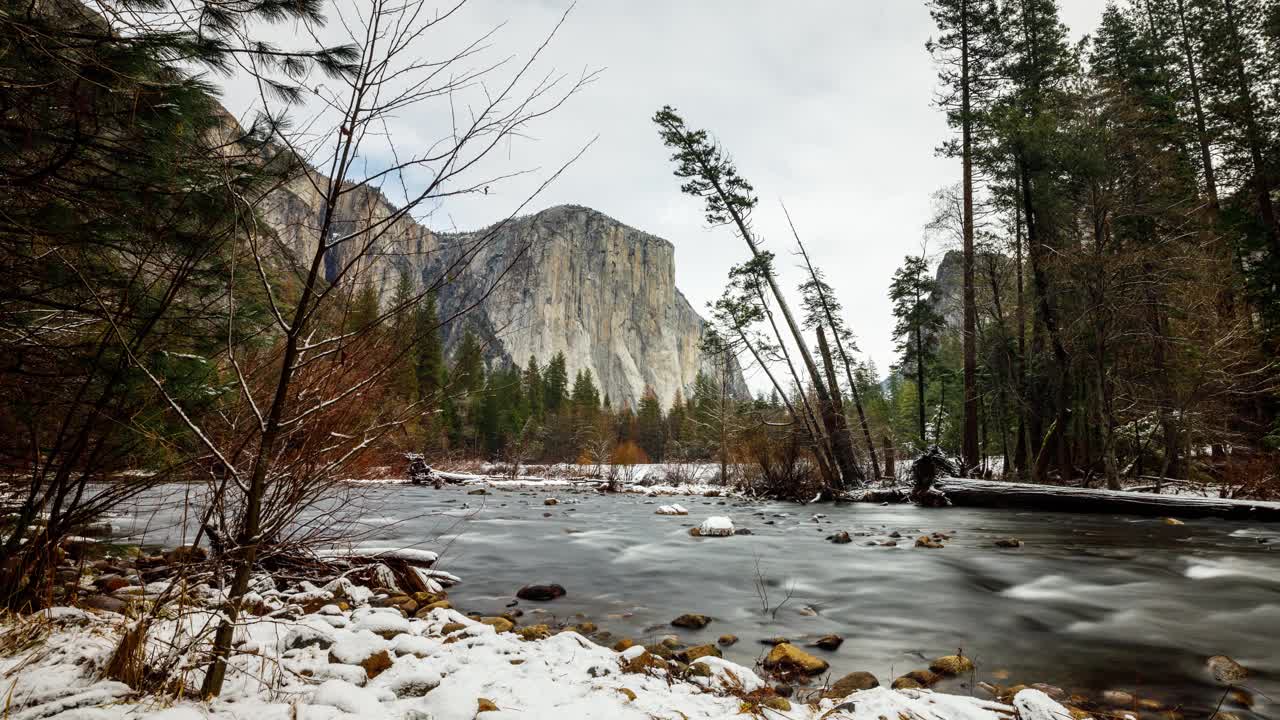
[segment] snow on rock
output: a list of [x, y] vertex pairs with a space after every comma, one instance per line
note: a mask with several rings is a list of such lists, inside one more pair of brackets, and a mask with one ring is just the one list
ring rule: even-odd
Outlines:
[[730, 536], [734, 534], [734, 525], [730, 518], [722, 516], [712, 516], [703, 521], [699, 528], [699, 535], [705, 537]]
[[330, 679], [321, 684], [312, 694], [311, 703], [315, 705], [328, 706], [365, 718], [385, 717], [387, 713], [382, 704], [383, 696], [376, 691], [360, 687], [339, 679]]
[[1069, 720], [1073, 717], [1067, 709], [1055, 701], [1042, 691], [1037, 689], [1029, 688], [1021, 691], [1013, 698], [1013, 705], [1017, 711], [1020, 720]]
[[333, 645], [329, 649], [330, 656], [337, 662], [352, 665], [358, 665], [367, 658], [381, 651], [389, 649], [388, 641], [366, 629], [357, 631], [342, 630], [335, 633]]
[[[926, 690], [892, 690], [883, 686], [850, 694], [836, 705], [834, 711], [821, 716], [826, 720], [879, 720], [883, 718], [911, 718], [915, 720], [994, 720], [1006, 718], [1011, 714], [1011, 708], [998, 702], [981, 700], [971, 697], [941, 694]], [[1059, 706], [1063, 714], [1055, 720], [1068, 720], [1072, 717], [1066, 709]]]
[[752, 692], [766, 685], [754, 672], [747, 668], [715, 656], [704, 656], [694, 661], [693, 665], [704, 665], [708, 670], [711, 676], [704, 678], [699, 676], [693, 680], [699, 684], [719, 689], [731, 689], [740, 688], [745, 692]]
[[381, 609], [363, 616], [350, 627], [354, 632], [367, 631], [389, 640], [401, 634], [410, 632], [410, 623], [397, 611], [391, 612], [386, 609]]
[[661, 515], [682, 516], [689, 514], [688, 510], [679, 504], [674, 504], [670, 505], [665, 505], [661, 506], [657, 509], [655, 514]]

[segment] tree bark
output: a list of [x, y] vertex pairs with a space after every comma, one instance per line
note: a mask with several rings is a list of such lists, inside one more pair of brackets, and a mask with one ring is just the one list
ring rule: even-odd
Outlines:
[[968, 2], [961, 2], [961, 89], [963, 229], [963, 433], [962, 451], [965, 475], [971, 473], [979, 464], [976, 334], [977, 319], [975, 281], [974, 216], [970, 52], [970, 35]]

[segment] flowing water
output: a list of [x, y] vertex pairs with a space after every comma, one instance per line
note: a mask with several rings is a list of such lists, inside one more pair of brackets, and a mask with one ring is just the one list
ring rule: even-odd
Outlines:
[[[368, 545], [429, 548], [443, 553], [437, 566], [463, 578], [449, 595], [460, 610], [503, 613], [521, 585], [559, 582], [569, 594], [551, 603], [519, 602], [526, 623], [589, 619], [614, 636], [646, 641], [676, 633], [687, 644], [711, 643], [725, 633], [741, 637], [724, 655], [750, 666], [768, 649], [759, 640], [780, 635], [801, 643], [832, 632], [846, 638], [837, 652], [812, 651], [830, 662], [834, 677], [856, 670], [872, 671], [884, 682], [959, 649], [978, 663], [977, 679], [1002, 684], [1043, 682], [1091, 694], [1115, 688], [1184, 708], [1188, 716], [1207, 716], [1223, 693], [1204, 668], [1209, 655], [1228, 654], [1251, 669], [1257, 717], [1275, 717], [1280, 704], [1280, 527], [1200, 519], [1173, 526], [1154, 518], [852, 504], [809, 506], [712, 498], [657, 498], [552, 490], [497, 490], [486, 496], [467, 495], [464, 489], [385, 485], [361, 489], [360, 510]], [[136, 511], [126, 522], [136, 530], [148, 526], [147, 542], [173, 543], [179, 540], [173, 507], [154, 512]], [[727, 515], [754, 534], [722, 538], [691, 538], [687, 529], [710, 515]], [[669, 620], [688, 611], [709, 615], [715, 620], [701, 632], [672, 628]], [[943, 549], [915, 548], [913, 537], [937, 531], [954, 534]], [[679, 501], [691, 511], [688, 517], [657, 516], [656, 505]], [[839, 529], [855, 535], [853, 544], [835, 545], [824, 539]], [[1010, 536], [1023, 540], [1021, 549], [999, 549], [992, 542]], [[771, 611], [764, 612], [756, 579], [763, 578]], [[902, 536], [897, 547], [874, 546], [895, 532]], [[1250, 713], [1228, 702], [1228, 707], [1243, 718]], [[946, 689], [969, 692], [954, 679]], [[544, 506], [547, 496], [559, 497], [559, 505]]]

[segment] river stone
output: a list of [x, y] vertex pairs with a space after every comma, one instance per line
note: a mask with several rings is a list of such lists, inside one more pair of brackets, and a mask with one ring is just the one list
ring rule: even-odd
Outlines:
[[700, 629], [704, 628], [711, 623], [712, 619], [705, 615], [689, 613], [680, 616], [671, 621], [672, 626], [690, 629]]
[[536, 624], [534, 625], [520, 628], [515, 632], [523, 639], [527, 641], [532, 641], [545, 639], [551, 636], [552, 632], [550, 628], [547, 624]]
[[723, 516], [712, 516], [703, 521], [701, 525], [697, 528], [697, 536], [702, 537], [721, 537], [732, 536], [734, 533], [734, 525], [730, 518]]
[[827, 671], [829, 664], [825, 661], [811, 655], [788, 643], [783, 643], [775, 646], [765, 659], [763, 665], [765, 669], [787, 672], [797, 672], [809, 675], [816, 675]]
[[482, 617], [479, 621], [483, 624], [488, 625], [494, 628], [496, 632], [501, 633], [510, 632], [514, 627], [514, 623], [509, 619], [502, 617]]
[[896, 679], [891, 686], [892, 689], [903, 689], [926, 688], [930, 687], [938, 682], [942, 678], [938, 675], [928, 670], [914, 670]]
[[546, 498], [543, 505], [550, 506], [558, 505], [559, 501], [555, 498]]
[[952, 655], [940, 657], [932, 661], [930, 665], [930, 670], [941, 675], [948, 676], [958, 675], [963, 673], [970, 672], [974, 669], [974, 664], [970, 658], [959, 655]]
[[761, 705], [768, 708], [782, 712], [790, 712], [792, 708], [791, 704], [786, 698], [778, 697], [769, 697], [762, 702]]
[[829, 538], [826, 539], [835, 544], [847, 544], [853, 541], [850, 535], [847, 531], [841, 531], [827, 537]]
[[688, 648], [677, 653], [675, 657], [683, 663], [690, 664], [702, 657], [706, 657], [710, 656], [720, 658], [724, 656], [716, 645], [710, 644], [706, 644]]
[[831, 634], [819, 638], [811, 644], [812, 646], [823, 650], [834, 651], [838, 649], [842, 644], [844, 640], [841, 636], [835, 634]]
[[522, 587], [517, 592], [516, 597], [522, 600], [545, 602], [554, 600], [565, 596], [567, 592], [564, 587], [558, 584], [547, 584], [543, 585], [530, 585]]
[[940, 549], [945, 546], [940, 541], [928, 536], [919, 536], [915, 542], [915, 546], [932, 549]]
[[474, 490], [468, 491], [467, 495], [486, 495], [489, 493], [483, 488]]
[[739, 640], [736, 635], [726, 634], [719, 637], [717, 641], [719, 645], [727, 647], [736, 644]]
[[1022, 547], [1023, 543], [1019, 538], [1003, 538], [995, 541], [994, 546], [1002, 548], [1018, 548]]
[[857, 671], [846, 675], [838, 680], [829, 688], [823, 692], [822, 697], [836, 699], [843, 698], [854, 692], [871, 689], [880, 686], [878, 679], [871, 673], [863, 671]]
[[1128, 708], [1133, 707], [1136, 703], [1136, 697], [1131, 693], [1125, 691], [1115, 690], [1109, 690], [1102, 693], [1101, 698], [1106, 704], [1119, 708]]
[[1235, 684], [1241, 682], [1249, 676], [1246, 668], [1228, 656], [1218, 655], [1210, 658], [1207, 662], [1208, 668], [1216, 681], [1225, 684]]

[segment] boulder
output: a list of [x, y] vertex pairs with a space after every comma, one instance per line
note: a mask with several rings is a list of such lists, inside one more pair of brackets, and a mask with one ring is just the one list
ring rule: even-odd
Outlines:
[[941, 676], [934, 673], [928, 670], [914, 670], [896, 679], [891, 686], [892, 689], [904, 689], [927, 688], [935, 684], [941, 680]]
[[737, 636], [730, 634], [726, 634], [719, 637], [717, 641], [719, 645], [727, 647], [736, 644], [739, 640]]
[[118, 575], [108, 575], [97, 579], [94, 584], [97, 588], [106, 593], [113, 593], [132, 584], [129, 580]]
[[822, 697], [826, 698], [837, 699], [843, 698], [854, 692], [871, 689], [880, 686], [879, 681], [871, 672], [857, 671], [846, 675], [839, 679], [823, 692]]
[[712, 644], [706, 644], [688, 648], [676, 653], [675, 658], [684, 663], [690, 664], [700, 658], [710, 656], [719, 658], [723, 657], [721, 652], [717, 646]]
[[202, 547], [188, 545], [175, 548], [163, 554], [167, 564], [182, 564], [203, 562], [208, 559], [207, 553]]
[[[622, 671], [625, 673], [645, 673], [656, 670], [666, 670], [669, 666], [668, 662], [664, 659], [653, 653], [646, 650], [626, 660], [622, 663]], [[632, 647], [632, 652], [636, 649]]]
[[808, 675], [816, 675], [827, 671], [829, 667], [827, 662], [811, 655], [788, 643], [783, 643], [775, 646], [765, 659], [763, 665], [765, 669], [787, 673], [800, 673]]
[[953, 676], [965, 673], [970, 672], [974, 669], [974, 663], [970, 658], [960, 655], [952, 655], [937, 658], [931, 662], [929, 669], [933, 672], [945, 676]]
[[128, 603], [110, 595], [97, 594], [91, 595], [80, 602], [81, 606], [88, 608], [123, 614], [125, 614], [128, 608]]
[[623, 652], [635, 646], [635, 642], [630, 638], [622, 638], [615, 643], [612, 649], [616, 652]]
[[501, 617], [483, 617], [479, 619], [481, 623], [492, 627], [499, 633], [510, 632], [514, 627], [514, 623], [509, 619]]
[[521, 638], [527, 641], [532, 641], [544, 639], [551, 636], [552, 632], [549, 626], [545, 624], [538, 624], [520, 628], [516, 632]]
[[932, 549], [940, 549], [944, 547], [943, 543], [939, 540], [929, 536], [919, 536], [915, 542], [915, 546]]
[[551, 601], [565, 596], [567, 592], [564, 587], [558, 584], [544, 584], [540, 585], [528, 585], [521, 588], [516, 592], [516, 597], [522, 600], [544, 602]]
[[852, 539], [850, 535], [847, 531], [840, 531], [826, 538], [827, 540], [835, 544], [847, 544], [852, 542]]
[[679, 504], [673, 504], [671, 505], [665, 505], [661, 506], [656, 510], [655, 514], [659, 515], [676, 516], [685, 516], [689, 514], [688, 510]]
[[332, 634], [307, 625], [297, 625], [285, 636], [284, 645], [285, 650], [315, 647], [326, 650], [332, 646], [334, 639]]
[[1249, 674], [1247, 668], [1226, 655], [1220, 655], [1209, 658], [1207, 666], [1213, 677], [1217, 682], [1230, 685], [1239, 683], [1247, 678]]
[[483, 488], [472, 490], [467, 492], [468, 495], [486, 495], [489, 493]]
[[734, 533], [734, 525], [730, 518], [723, 516], [712, 516], [703, 521], [697, 529], [699, 537], [721, 537], [732, 536]]
[[830, 634], [819, 638], [811, 644], [812, 646], [823, 650], [834, 651], [838, 649], [844, 641], [842, 637], [834, 634]]
[[682, 615], [670, 622], [672, 626], [690, 629], [702, 629], [711, 623], [712, 619], [705, 615], [691, 613]]
[[559, 501], [555, 498], [547, 498], [543, 501], [545, 506], [551, 506], [558, 505]]
[[997, 539], [994, 543], [995, 547], [1006, 548], [1020, 548], [1023, 544], [1022, 540], [1015, 538], [1003, 538], [1001, 539]]

